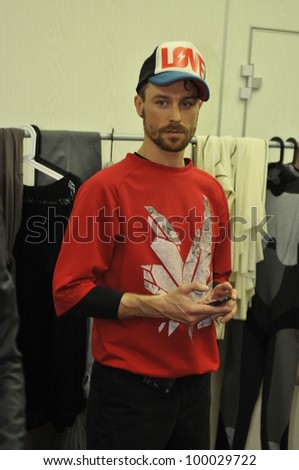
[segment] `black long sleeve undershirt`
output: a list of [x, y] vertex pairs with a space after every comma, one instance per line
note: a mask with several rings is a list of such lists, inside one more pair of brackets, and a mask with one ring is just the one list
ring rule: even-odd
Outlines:
[[78, 302], [75, 306], [71, 308], [68, 312], [69, 313], [90, 317], [110, 319], [118, 319], [118, 310], [119, 306], [123, 293], [119, 292], [107, 287], [99, 286], [95, 286], [89, 293]]
[[[118, 319], [118, 310], [119, 306], [123, 293], [114, 290], [108, 287], [100, 286], [96, 286], [73, 307], [66, 313], [76, 314], [81, 316], [98, 318], [109, 319]], [[218, 283], [217, 282], [213, 284], [214, 288]]]

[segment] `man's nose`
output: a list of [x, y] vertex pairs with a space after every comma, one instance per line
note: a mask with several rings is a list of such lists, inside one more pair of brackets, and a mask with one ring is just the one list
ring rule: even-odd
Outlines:
[[181, 111], [179, 105], [173, 104], [171, 107], [169, 116], [169, 120], [177, 122], [181, 120]]

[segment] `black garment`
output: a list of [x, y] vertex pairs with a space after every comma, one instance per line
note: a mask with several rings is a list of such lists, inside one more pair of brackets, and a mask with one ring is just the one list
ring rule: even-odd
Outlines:
[[166, 380], [155, 380], [128, 372], [124, 370], [103, 366], [96, 362], [93, 365], [87, 411], [87, 449], [102, 450], [123, 449], [139, 450], [143, 449], [172, 450], [183, 449], [210, 450], [210, 407], [211, 399], [210, 384], [211, 374], [196, 375], [179, 378], [172, 383]]
[[83, 409], [85, 405], [82, 383], [85, 370], [86, 348], [86, 319], [79, 316], [68, 315], [57, 319], [52, 298], [52, 276], [67, 222], [80, 181], [74, 175], [69, 175], [46, 186], [24, 187], [22, 222], [17, 237], [14, 249], [16, 264], [16, 284], [20, 321], [18, 344], [23, 356], [27, 403], [26, 409], [27, 429], [31, 429], [51, 421], [58, 430], [72, 425], [76, 417]]

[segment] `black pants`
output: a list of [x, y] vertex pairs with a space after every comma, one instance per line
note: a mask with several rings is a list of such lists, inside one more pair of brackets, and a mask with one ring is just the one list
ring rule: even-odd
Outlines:
[[125, 449], [140, 450], [187, 449], [210, 450], [210, 413], [211, 395], [210, 374], [189, 376], [177, 379], [172, 383], [162, 382], [162, 388], [157, 380], [152, 381], [140, 376], [118, 369], [102, 366], [95, 362], [93, 366], [87, 412], [87, 449]]

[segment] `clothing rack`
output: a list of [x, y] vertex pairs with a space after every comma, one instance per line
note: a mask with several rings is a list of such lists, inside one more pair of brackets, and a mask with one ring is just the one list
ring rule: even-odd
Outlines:
[[[143, 141], [144, 137], [142, 134], [116, 134], [112, 132], [113, 133], [100, 133], [101, 140], [116, 141]], [[192, 144], [196, 144], [196, 137], [193, 137], [190, 143]], [[30, 137], [30, 133], [26, 130], [25, 131], [25, 137]]]
[[[104, 134], [100, 134], [102, 140], [106, 140], [113, 141], [111, 140], [120, 141], [143, 141], [144, 137], [143, 135], [117, 134], [111, 133], [108, 133]], [[280, 146], [278, 142], [269, 140], [268, 143], [270, 148], [280, 148]], [[284, 143], [284, 147], [286, 148], [293, 149], [294, 147], [293, 143], [285, 141]], [[195, 135], [191, 140], [190, 142], [192, 145], [196, 145], [197, 141], [197, 139]]]
[[[118, 134], [114, 133], [114, 127], [111, 133], [99, 133], [102, 141], [111, 141], [110, 155], [110, 159], [107, 165], [112, 162], [113, 148], [113, 143], [116, 141], [126, 141], [130, 142], [137, 141], [143, 141], [145, 135], [141, 134]], [[192, 147], [191, 153], [191, 157], [194, 162], [195, 157], [197, 139], [195, 135], [191, 140], [190, 143]], [[269, 148], [281, 148], [281, 144], [276, 140], [267, 140]], [[294, 149], [294, 143], [289, 141], [283, 141], [284, 149]], [[23, 126], [25, 137], [31, 137], [30, 126]], [[29, 161], [32, 159], [27, 159], [31, 165], [37, 167], [39, 164], [36, 162]], [[60, 179], [62, 175], [56, 174], [51, 174], [51, 176], [56, 179]], [[45, 171], [53, 173], [53, 170], [47, 170]]]
[[[109, 133], [100, 133], [101, 140], [116, 141], [143, 141], [145, 135], [141, 134], [116, 134], [113, 132]], [[280, 146], [278, 142], [269, 140], [268, 143], [270, 148], [279, 148]], [[293, 149], [294, 147], [293, 143], [285, 141], [284, 144], [285, 148], [288, 148]], [[197, 142], [196, 136], [195, 136], [191, 139], [190, 143], [195, 146]], [[30, 137], [29, 131], [25, 131], [25, 137]]]

